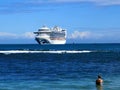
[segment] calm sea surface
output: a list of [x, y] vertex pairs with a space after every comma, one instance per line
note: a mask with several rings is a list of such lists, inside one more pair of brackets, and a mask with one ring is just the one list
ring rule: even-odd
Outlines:
[[[47, 45], [27, 44], [1, 44], [0, 47], [0, 90], [120, 90], [120, 44], [76, 44], [56, 45]], [[95, 84], [96, 79], [99, 73], [102, 77], [104, 81], [103, 86], [98, 88]]]

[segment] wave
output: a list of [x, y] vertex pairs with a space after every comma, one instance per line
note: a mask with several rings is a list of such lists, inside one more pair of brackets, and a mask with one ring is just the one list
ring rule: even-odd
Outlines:
[[50, 51], [39, 51], [35, 50], [37, 51], [27, 50], [11, 50], [7, 51], [0, 51], [1, 54], [11, 54], [24, 53], [52, 53], [56, 54], [54, 53], [58, 54], [69, 53], [89, 53], [93, 51], [85, 50], [80, 51], [74, 50], [56, 50], [52, 51], [54, 50]]

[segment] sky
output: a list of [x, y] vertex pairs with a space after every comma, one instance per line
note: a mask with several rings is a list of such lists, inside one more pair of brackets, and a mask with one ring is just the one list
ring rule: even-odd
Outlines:
[[56, 26], [56, 25], [67, 30], [67, 43], [120, 43], [120, 0], [0, 0], [0, 44], [37, 44], [37, 43], [34, 38], [36, 36], [32, 33], [37, 30], [44, 25], [48, 26], [50, 28]]

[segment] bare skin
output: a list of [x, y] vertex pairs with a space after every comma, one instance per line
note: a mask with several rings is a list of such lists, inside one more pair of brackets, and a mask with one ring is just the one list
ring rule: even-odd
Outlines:
[[103, 81], [101, 77], [101, 76], [98, 75], [98, 79], [96, 81], [96, 85], [102, 85]]
[[103, 82], [102, 78], [99, 74], [98, 77], [96, 81], [96, 89], [99, 90], [103, 90], [102, 84]]

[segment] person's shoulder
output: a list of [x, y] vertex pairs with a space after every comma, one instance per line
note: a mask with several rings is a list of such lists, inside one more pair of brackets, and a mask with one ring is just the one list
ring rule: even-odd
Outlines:
[[101, 85], [103, 82], [103, 80], [101, 79], [97, 79], [96, 81], [96, 85]]
[[102, 81], [104, 80], [100, 79], [101, 82], [104, 82]]

